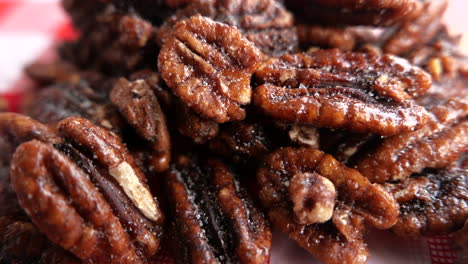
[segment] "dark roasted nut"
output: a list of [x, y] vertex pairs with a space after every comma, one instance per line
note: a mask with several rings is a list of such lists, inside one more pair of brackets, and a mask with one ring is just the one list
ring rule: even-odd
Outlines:
[[173, 213], [175, 217], [177, 230], [179, 234], [178, 245], [178, 256], [177, 261], [184, 264], [191, 263], [195, 264], [208, 263], [220, 264], [251, 263], [267, 263], [270, 257], [271, 243], [271, 232], [262, 214], [246, 196], [234, 174], [221, 162], [214, 160], [210, 160], [206, 163], [196, 163], [188, 157], [182, 155], [168, 174], [168, 185]]
[[258, 82], [263, 85], [257, 87], [254, 93], [254, 103], [266, 114], [285, 122], [315, 125], [323, 127], [346, 128], [356, 132], [372, 132], [384, 135], [392, 135], [422, 127], [427, 120], [427, 113], [424, 108], [415, 104], [411, 98], [424, 93], [431, 86], [431, 79], [429, 75], [417, 67], [411, 65], [405, 60], [389, 55], [380, 56], [372, 54], [344, 52], [334, 49], [332, 50], [320, 50], [310, 53], [287, 55], [267, 61], [255, 74]]
[[[112, 210], [101, 195], [92, 184], [86, 174], [81, 171], [72, 161], [51, 146], [37, 141], [31, 141], [20, 146], [15, 153], [12, 164], [12, 185], [18, 195], [19, 202], [39, 229], [43, 232], [54, 242], [69, 250], [81, 259], [94, 261], [100, 263], [110, 263], [110, 258], [117, 263], [133, 263], [139, 259], [130, 243], [129, 238], [117, 218], [113, 215]], [[58, 186], [64, 186], [64, 191]], [[37, 206], [41, 204], [45, 206]]]
[[39, 232], [36, 228], [29, 220], [20, 207], [17, 200], [15, 192], [11, 189], [10, 180], [7, 174], [4, 178], [0, 179], [0, 263], [8, 263], [27, 264], [34, 263], [40, 258], [43, 251], [48, 248], [50, 243], [44, 235]]
[[273, 140], [265, 127], [258, 123], [245, 121], [246, 122], [239, 122], [228, 124], [222, 128], [220, 134], [214, 139], [209, 142], [210, 149], [215, 152], [229, 158], [235, 162], [244, 163], [250, 161], [257, 161], [273, 150]]
[[152, 151], [151, 165], [155, 171], [160, 172], [168, 168], [170, 161], [170, 151], [171, 151], [169, 131], [166, 122], [166, 118], [160, 106], [157, 98], [153, 92], [149, 84], [144, 80], [138, 80], [130, 82], [124, 78], [120, 78], [116, 83], [110, 95], [112, 103], [116, 106], [130, 125], [134, 127], [139, 135], [145, 140], [152, 144]]
[[43, 253], [40, 260], [39, 260], [38, 264], [81, 264], [82, 262], [70, 253], [61, 248], [57, 246], [50, 248], [44, 252]]
[[163, 110], [166, 114], [170, 114], [169, 112], [173, 109], [175, 98], [171, 91], [166, 87], [163, 81], [158, 73], [154, 71], [148, 69], [144, 69], [133, 73], [129, 76], [130, 81], [134, 81], [142, 79], [146, 81], [146, 82], [151, 88], [158, 99], [159, 104], [160, 103]]
[[24, 142], [34, 139], [49, 143], [57, 143], [61, 141], [60, 137], [56, 133], [53, 129], [29, 117], [20, 114], [12, 113], [8, 113], [0, 113], [0, 136], [4, 141], [6, 149], [1, 148], [8, 158], [9, 159], [15, 150], [17, 146]]
[[281, 4], [274, 0], [239, 0], [235, 1], [217, 0], [209, 1], [196, 1], [185, 8], [178, 11], [172, 16], [168, 18], [162, 26], [158, 30], [158, 38], [161, 44], [165, 42], [173, 34], [172, 27], [178, 22], [186, 19], [198, 14], [212, 19], [215, 21], [227, 24], [231, 26], [235, 26], [246, 38], [254, 43], [264, 53], [271, 56], [279, 56], [297, 50], [297, 34], [293, 26], [293, 17]]
[[[96, 126], [84, 119], [75, 117], [63, 120], [58, 125], [58, 130], [64, 138], [52, 145], [35, 141], [22, 144], [14, 154], [11, 171], [12, 183], [21, 205], [38, 228], [51, 240], [71, 252], [84, 261], [94, 261], [100, 263], [144, 263], [144, 257], [154, 255], [159, 247], [163, 217], [158, 204], [149, 191], [144, 176], [138, 168], [119, 138], [107, 130]], [[40, 182], [47, 182], [43, 186]]]
[[197, 15], [187, 20], [177, 23], [174, 27], [174, 36], [168, 39], [161, 50], [158, 61], [158, 66], [162, 77], [175, 94], [188, 106], [206, 118], [212, 119], [220, 123], [231, 121], [241, 120], [245, 118], [245, 110], [240, 106], [250, 103], [252, 90], [250, 86], [251, 75], [255, 71], [262, 61], [262, 54], [251, 42], [244, 38], [236, 28]]
[[326, 27], [319, 25], [298, 25], [297, 28], [299, 42], [300, 42], [302, 46], [307, 46], [314, 45], [322, 47], [331, 48], [338, 48], [342, 50], [349, 51], [354, 50], [356, 43], [356, 36], [348, 28], [342, 27]]
[[408, 20], [397, 27], [391, 36], [385, 43], [383, 47], [384, 52], [395, 54], [403, 54], [420, 45], [429, 42], [436, 34], [442, 25], [441, 22], [442, 16], [448, 5], [448, 0], [432, 0], [430, 1], [424, 1], [422, 12], [420, 14], [417, 18]]
[[333, 1], [327, 0], [291, 0], [285, 2], [287, 7], [291, 9], [301, 19], [312, 23], [337, 24], [372, 25], [391, 25], [397, 23], [402, 19], [408, 19], [421, 12], [422, 4], [421, 0], [386, 0], [382, 1], [368, 0], [337, 0]]
[[201, 117], [182, 103], [178, 101], [178, 109], [176, 114], [178, 131], [184, 136], [191, 138], [196, 144], [203, 144], [210, 140], [218, 135], [219, 129], [219, 125], [217, 122]]
[[[357, 171], [346, 167], [337, 161], [333, 157], [318, 150], [310, 148], [281, 148], [267, 156], [262, 167], [258, 170], [257, 179], [260, 186], [260, 199], [263, 205], [268, 209], [270, 218], [275, 226], [281, 230], [288, 233], [290, 237], [316, 257], [327, 263], [365, 263], [368, 253], [363, 239], [364, 228], [362, 224], [366, 222], [380, 229], [390, 228], [398, 219], [398, 205], [390, 194], [385, 191], [380, 185], [372, 184]], [[325, 213], [316, 214], [315, 210], [295, 210], [301, 201], [312, 209], [316, 205], [323, 209]], [[311, 224], [315, 221], [319, 222], [327, 221], [321, 224]], [[330, 217], [329, 213], [330, 209], [333, 213]], [[313, 182], [314, 177], [317, 181]]]
[[35, 81], [42, 85], [46, 85], [51, 84], [55, 82], [77, 83], [80, 79], [78, 72], [75, 67], [71, 64], [64, 62], [60, 62], [46, 63], [35, 63], [28, 65], [25, 69], [25, 73], [31, 78]]
[[462, 228], [468, 216], [468, 170], [455, 168], [451, 169], [425, 172], [421, 175], [416, 175], [399, 183], [389, 183], [385, 185], [386, 189], [391, 192], [400, 205], [400, 216], [398, 222], [392, 229], [396, 234], [403, 236], [424, 236], [448, 234]]
[[74, 25], [81, 30], [85, 30], [91, 27], [95, 26], [96, 18], [106, 7], [104, 1], [88, 0], [61, 0], [61, 4], [65, 10], [70, 16]]
[[468, 120], [466, 119], [468, 115], [468, 97], [464, 97], [447, 99], [441, 96], [430, 94], [418, 100], [425, 101], [426, 107], [430, 113], [430, 119], [424, 127], [416, 131], [394, 136], [386, 139], [373, 150], [369, 150], [363, 154], [357, 163], [356, 168], [365, 176], [373, 182], [382, 182], [406, 179], [413, 173], [421, 172], [424, 168], [443, 168], [454, 162], [458, 157], [468, 146]]
[[118, 132], [123, 128], [124, 124], [118, 114], [117, 110], [105, 99], [101, 99], [86, 81], [81, 81], [75, 84], [67, 83], [58, 83], [38, 91], [25, 102], [23, 108], [24, 113], [41, 122], [48, 124], [55, 124], [63, 119], [74, 116], [80, 116], [89, 119], [103, 127]]
[[153, 27], [151, 23], [144, 19], [132, 14], [126, 15], [121, 14], [114, 10], [99, 15], [93, 26], [82, 32], [79, 39], [75, 42], [67, 43], [61, 47], [60, 54], [64, 60], [74, 63], [79, 68], [96, 70], [111, 75], [122, 75], [144, 67], [153, 63], [147, 55], [156, 52], [156, 44], [153, 38]]

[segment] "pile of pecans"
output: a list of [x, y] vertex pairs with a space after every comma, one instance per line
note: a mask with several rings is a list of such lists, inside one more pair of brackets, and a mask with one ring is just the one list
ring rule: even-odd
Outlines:
[[465, 244], [468, 219], [468, 59], [457, 48], [459, 37], [450, 35], [441, 18], [448, 4], [448, 0], [287, 0], [63, 0], [63, 4], [81, 35], [76, 41], [62, 44], [58, 49], [60, 60], [49, 64], [31, 64], [25, 71], [40, 86], [23, 100], [22, 114], [0, 112], [0, 202], [0, 263], [155, 263], [162, 246], [173, 250], [177, 263], [260, 264], [269, 262], [272, 242], [272, 227], [285, 233], [298, 244], [324, 263], [365, 263], [370, 255], [364, 237], [369, 228], [388, 229], [400, 236], [414, 237], [453, 234], [461, 262], [467, 258]]

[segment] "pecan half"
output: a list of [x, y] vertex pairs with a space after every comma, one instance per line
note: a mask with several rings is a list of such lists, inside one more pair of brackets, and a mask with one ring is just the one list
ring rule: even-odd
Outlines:
[[12, 183], [21, 205], [38, 228], [51, 240], [86, 262], [113, 263], [145, 263], [145, 256], [153, 256], [159, 247], [163, 217], [158, 204], [149, 191], [144, 176], [138, 168], [119, 138], [105, 129], [96, 126], [86, 119], [76, 117], [63, 120], [58, 125], [58, 130], [63, 138], [60, 142], [47, 143], [32, 141], [23, 144], [16, 150], [12, 163], [11, 175]]
[[397, 223], [391, 230], [400, 236], [420, 236], [441, 235], [456, 231], [464, 226], [465, 221], [468, 217], [468, 170], [455, 168], [445, 170], [427, 171], [420, 175], [416, 175], [399, 183], [392, 184], [392, 183], [385, 184], [386, 189], [391, 192], [400, 205], [400, 216]]
[[135, 128], [138, 134], [152, 145], [152, 154], [151, 163], [155, 171], [160, 172], [168, 168], [170, 161], [170, 137], [165, 115], [160, 107], [159, 102], [148, 83], [144, 80], [138, 80], [130, 82], [124, 78], [120, 78], [116, 83], [110, 95], [110, 99], [127, 121], [131, 125]]
[[177, 123], [178, 132], [184, 136], [191, 138], [196, 144], [203, 144], [210, 140], [218, 135], [219, 131], [219, 124], [212, 120], [204, 118], [200, 116], [180, 101], [177, 103], [178, 109], [176, 113]]
[[365, 263], [368, 254], [367, 248], [363, 240], [364, 221], [380, 229], [390, 228], [398, 219], [398, 205], [390, 194], [385, 191], [380, 185], [372, 184], [357, 171], [346, 167], [329, 155], [313, 148], [280, 148], [266, 157], [262, 167], [258, 170], [257, 179], [260, 186], [260, 199], [263, 205], [268, 209], [270, 218], [275, 226], [281, 230], [288, 233], [297, 243], [319, 259], [327, 263]]
[[161, 44], [165, 42], [173, 33], [171, 28], [178, 22], [189, 18], [192, 16], [199, 14], [219, 22], [234, 26], [249, 40], [256, 44], [257, 47], [264, 53], [271, 56], [279, 56], [297, 50], [297, 35], [293, 25], [293, 17], [281, 4], [274, 0], [238, 0], [234, 1], [218, 0], [208, 1], [192, 1], [193, 3], [182, 9], [177, 11], [174, 15], [168, 18], [158, 30], [158, 38]]
[[394, 136], [383, 140], [376, 148], [366, 151], [358, 160], [355, 167], [365, 176], [373, 182], [382, 182], [406, 179], [413, 173], [421, 172], [424, 168], [442, 168], [447, 166], [454, 162], [465, 149], [468, 145], [468, 120], [466, 119], [468, 114], [468, 97], [453, 98], [447, 99], [440, 95], [430, 94], [418, 100], [424, 102], [430, 114], [430, 119], [424, 127], [416, 131]]
[[417, 67], [411, 65], [405, 60], [389, 55], [379, 56], [375, 54], [344, 52], [332, 49], [292, 55], [287, 55], [267, 61], [255, 74], [257, 80], [261, 85], [254, 90], [254, 104], [265, 113], [282, 121], [336, 128], [347, 128], [356, 132], [373, 132], [385, 135], [392, 135], [422, 127], [426, 121], [427, 114], [423, 107], [416, 105], [411, 98], [424, 93], [431, 86], [431, 79], [429, 75]]
[[386, 0], [382, 1], [366, 0], [337, 0], [333, 1], [325, 0], [292, 0], [290, 1], [285, 1], [287, 7], [295, 13], [301, 19], [312, 23], [337, 24], [372, 25], [391, 25], [397, 23], [403, 19], [408, 19], [421, 12], [422, 1], [418, 0]]
[[180, 236], [178, 240], [178, 248], [179, 256], [177, 260], [182, 263], [267, 263], [270, 256], [271, 244], [271, 232], [262, 214], [245, 195], [245, 191], [240, 187], [237, 179], [231, 171], [221, 162], [214, 160], [210, 160], [205, 163], [196, 163], [187, 156], [180, 156], [171, 170], [167, 175], [172, 210], [176, 220], [177, 230]]
[[91, 120], [95, 123], [114, 131], [119, 132], [123, 129], [124, 123], [117, 111], [104, 96], [98, 93], [93, 89], [88, 81], [84, 80], [74, 83], [56, 83], [37, 92], [25, 101], [23, 107], [23, 112], [29, 116], [43, 123], [50, 124], [55, 124], [63, 119], [74, 116], [80, 116]]
[[67, 43], [61, 47], [60, 52], [61, 57], [74, 64], [79, 68], [97, 70], [110, 75], [120, 75], [125, 74], [152, 64], [148, 55], [156, 52], [156, 44], [153, 38], [153, 34], [154, 28], [150, 22], [134, 14], [123, 14], [113, 9], [108, 9], [95, 19], [93, 25], [82, 32], [79, 39], [74, 42]]
[[251, 42], [244, 38], [236, 28], [197, 15], [187, 20], [178, 23], [173, 27], [174, 35], [164, 45], [159, 55], [158, 66], [162, 77], [166, 83], [185, 104], [206, 118], [212, 119], [220, 123], [231, 121], [241, 120], [245, 118], [245, 110], [240, 106], [250, 103], [252, 90], [250, 86], [250, 79], [252, 74], [260, 64], [262, 60], [262, 54]]

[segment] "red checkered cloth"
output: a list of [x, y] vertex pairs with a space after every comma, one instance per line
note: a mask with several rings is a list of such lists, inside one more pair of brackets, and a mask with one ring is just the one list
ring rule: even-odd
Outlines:
[[[41, 60], [50, 60], [54, 58], [54, 48], [55, 44], [65, 39], [75, 38], [75, 33], [71, 26], [69, 21], [56, 0], [0, 0], [0, 98], [6, 99], [9, 111], [18, 111], [21, 98], [33, 85], [22, 73], [24, 65], [39, 58]], [[450, 237], [434, 237], [418, 240], [410, 240], [397, 237], [387, 231], [373, 231], [369, 234], [368, 239], [371, 255], [368, 263], [375, 264], [379, 263], [392, 264], [422, 264], [429, 263], [440, 264], [449, 264], [456, 263], [456, 255], [452, 249]], [[319, 262], [286, 238], [286, 235], [275, 232], [271, 264], [310, 264]], [[458, 33], [465, 30], [464, 25], [459, 18], [464, 16], [464, 11], [468, 10], [468, 1], [458, 0], [452, 0], [446, 19]], [[168, 254], [169, 250], [163, 249], [155, 264], [173, 264], [174, 260]], [[463, 41], [468, 48], [468, 41], [466, 37]]]

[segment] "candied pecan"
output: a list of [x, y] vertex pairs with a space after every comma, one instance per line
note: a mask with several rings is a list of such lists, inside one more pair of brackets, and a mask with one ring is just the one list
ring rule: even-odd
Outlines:
[[43, 253], [38, 263], [39, 264], [81, 264], [82, 262], [71, 254], [63, 249], [57, 246], [48, 249], [44, 252]]
[[105, 1], [87, 0], [61, 0], [61, 3], [64, 9], [70, 16], [74, 25], [81, 30], [85, 30], [91, 27], [95, 26], [96, 18], [106, 7], [106, 4], [102, 3]]
[[[331, 156], [313, 148], [281, 148], [267, 156], [262, 167], [258, 170], [257, 179], [260, 186], [260, 199], [264, 206], [268, 209], [270, 218], [275, 226], [287, 233], [301, 246], [326, 263], [364, 263], [368, 256], [367, 248], [363, 240], [363, 223], [367, 222], [376, 227], [382, 229], [390, 228], [398, 219], [398, 206], [393, 197], [379, 185], [371, 183], [357, 171], [346, 167], [340, 163]], [[300, 210], [295, 210], [302, 207], [306, 209]], [[321, 213], [316, 215], [317, 210]]]
[[175, 94], [188, 106], [206, 118], [212, 119], [220, 123], [231, 121], [241, 120], [245, 118], [245, 110], [240, 106], [250, 103], [252, 90], [250, 86], [251, 75], [260, 64], [263, 55], [251, 42], [244, 38], [236, 28], [197, 15], [187, 20], [177, 23], [174, 27], [174, 35], [166, 41], [159, 55], [158, 66], [162, 77]]
[[410, 19], [415, 15], [420, 13], [422, 8], [422, 4], [420, 0], [386, 0], [382, 1], [366, 0], [345, 0], [341, 1], [319, 0], [291, 0], [285, 2], [286, 6], [295, 13], [301, 19], [312, 23], [335, 24], [373, 25], [380, 25], [387, 26], [397, 23], [403, 19]]
[[468, 170], [455, 168], [443, 170], [428, 171], [398, 183], [389, 183], [385, 184], [386, 189], [391, 192], [400, 205], [400, 216], [398, 222], [391, 230], [400, 236], [419, 236], [448, 234], [462, 228], [468, 216]]
[[62, 141], [53, 129], [29, 117], [20, 114], [4, 112], [6, 113], [0, 113], [0, 137], [5, 141], [4, 144], [7, 149], [3, 149], [3, 154], [10, 158], [10, 156], [15, 150], [17, 146], [24, 142], [34, 139], [49, 143], [56, 143]]
[[80, 77], [76, 68], [72, 64], [65, 62], [57, 61], [59, 62], [47, 63], [33, 63], [29, 65], [25, 69], [25, 73], [31, 78], [35, 81], [42, 85], [46, 85], [51, 84], [55, 82], [59, 82], [76, 83], [79, 81]]
[[270, 256], [271, 244], [271, 231], [262, 214], [247, 197], [244, 190], [240, 186], [236, 177], [222, 162], [215, 160], [210, 160], [206, 162], [197, 162], [186, 156], [180, 156], [168, 174], [168, 188], [177, 230], [180, 236], [178, 240], [178, 262], [185, 263], [267, 263]]
[[[63, 120], [58, 125], [58, 130], [64, 139], [51, 145], [37, 141], [31, 141], [20, 146], [14, 154], [11, 171], [12, 183], [21, 205], [35, 224], [53, 241], [86, 262], [95, 261], [102, 263], [144, 263], [144, 256], [153, 256], [159, 246], [163, 216], [156, 201], [149, 191], [144, 176], [136, 166], [134, 161], [118, 137], [105, 129], [97, 127], [85, 119], [75, 117]], [[38, 203], [47, 205], [39, 208]], [[47, 182], [43, 186], [41, 182]], [[36, 187], [41, 184], [41, 188]]]
[[447, 166], [454, 162], [458, 157], [468, 146], [468, 97], [452, 98], [447, 99], [442, 96], [433, 94], [429, 94], [419, 100], [423, 102], [430, 113], [430, 119], [424, 127], [415, 131], [398, 135], [384, 139], [375, 149], [370, 149], [359, 158], [355, 167], [365, 176], [373, 182], [384, 182], [392, 180], [400, 180], [408, 178], [413, 173], [420, 172], [426, 168], [442, 168]]
[[236, 162], [244, 162], [253, 160], [255, 161], [261, 158], [268, 153], [272, 151], [274, 142], [266, 127], [259, 123], [250, 121], [246, 121], [244, 122], [237, 122], [224, 126], [218, 136], [209, 142], [210, 149], [217, 153], [229, 158]]
[[423, 107], [416, 105], [411, 98], [425, 92], [431, 86], [431, 79], [429, 75], [417, 67], [411, 65], [405, 60], [389, 55], [380, 56], [373, 54], [342, 52], [336, 49], [291, 55], [287, 55], [267, 61], [255, 74], [256, 78], [261, 85], [254, 90], [254, 104], [266, 114], [274, 117], [282, 121], [303, 124], [308, 124], [326, 127], [347, 128], [356, 132], [373, 132], [385, 135], [392, 135], [422, 127], [426, 121], [427, 114]]
[[424, 1], [422, 11], [417, 18], [408, 20], [397, 27], [391, 35], [388, 40], [386, 40], [383, 46], [384, 53], [403, 54], [420, 45], [429, 42], [439, 30], [442, 25], [441, 22], [442, 16], [448, 5], [448, 0], [431, 0], [429, 1]]
[[110, 11], [100, 15], [94, 25], [87, 30], [83, 32], [78, 40], [74, 42], [67, 43], [60, 48], [60, 54], [63, 59], [77, 65], [78, 68], [98, 70], [110, 75], [122, 75], [138, 69], [147, 65], [153, 65], [149, 55], [156, 52], [156, 44], [153, 39], [153, 27], [151, 23], [133, 14], [125, 15], [114, 11]]
[[146, 81], [146, 82], [151, 88], [158, 99], [159, 103], [160, 103], [162, 108], [167, 115], [169, 111], [171, 111], [175, 103], [174, 95], [172, 93], [165, 85], [159, 74], [156, 72], [148, 69], [144, 69], [133, 73], [129, 76], [130, 81], [134, 81], [142, 79]]
[[172, 16], [168, 18], [162, 26], [158, 30], [158, 39], [161, 45], [170, 38], [173, 33], [172, 28], [178, 22], [199, 14], [219, 22], [234, 26], [249, 40], [253, 42], [264, 53], [271, 56], [278, 56], [295, 51], [297, 48], [297, 33], [293, 26], [293, 18], [291, 14], [285, 10], [281, 4], [274, 0], [238, 0], [234, 1], [222, 0], [211, 0], [209, 1], [197, 1], [178, 11]]
[[206, 119], [200, 116], [192, 110], [179, 101], [177, 104], [178, 109], [176, 113], [177, 125], [178, 130], [181, 135], [191, 138], [196, 144], [203, 144], [210, 140], [218, 135], [219, 129], [219, 124], [212, 120]]
[[303, 45], [317, 45], [321, 47], [337, 48], [348, 51], [353, 50], [356, 44], [356, 40], [354, 35], [351, 31], [346, 28], [342, 27], [326, 27], [318, 25], [298, 25], [297, 28], [299, 42]]
[[128, 123], [134, 127], [139, 135], [151, 144], [153, 152], [152, 154], [151, 163], [154, 170], [160, 172], [168, 168], [170, 161], [170, 140], [169, 131], [166, 122], [166, 118], [160, 106], [157, 98], [153, 92], [149, 84], [144, 80], [139, 80], [130, 82], [124, 78], [120, 78], [116, 83], [110, 95], [112, 103], [119, 109], [120, 113], [124, 116]]
[[105, 99], [104, 99], [91, 88], [87, 81], [81, 81], [75, 84], [67, 83], [58, 83], [47, 87], [35, 93], [24, 102], [23, 109], [24, 113], [41, 122], [49, 124], [54, 124], [65, 118], [75, 116], [80, 116], [91, 120], [95, 123], [112, 130], [118, 132], [122, 129], [124, 125], [116, 109]]

